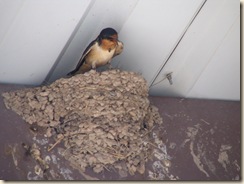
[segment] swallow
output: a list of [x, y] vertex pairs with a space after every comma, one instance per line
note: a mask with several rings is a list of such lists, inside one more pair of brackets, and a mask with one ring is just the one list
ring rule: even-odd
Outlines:
[[100, 33], [97, 38], [90, 43], [83, 53], [83, 54], [78, 63], [75, 69], [69, 73], [68, 72], [68, 76], [86, 72], [92, 69], [96, 69], [98, 67], [108, 64], [110, 65], [112, 58], [120, 54], [123, 50], [123, 44], [122, 42], [118, 40], [118, 35], [117, 31], [112, 28], [104, 28]]

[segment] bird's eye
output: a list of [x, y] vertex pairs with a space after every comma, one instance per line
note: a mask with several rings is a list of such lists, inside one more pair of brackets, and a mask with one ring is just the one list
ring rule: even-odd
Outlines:
[[108, 37], [107, 39], [111, 41], [116, 40], [112, 37]]

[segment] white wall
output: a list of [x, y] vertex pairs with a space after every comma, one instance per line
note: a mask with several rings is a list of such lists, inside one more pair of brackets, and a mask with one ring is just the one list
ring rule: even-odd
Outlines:
[[0, 82], [9, 83], [32, 84], [41, 84], [56, 60], [82, 16], [89, 4], [90, 0], [41, 0], [0, 0]]
[[[240, 26], [239, 22], [240, 10], [240, 2], [236, 0], [136, 0], [18, 0], [0, 0], [0, 82], [5, 83], [33, 84], [38, 85], [45, 81], [51, 82], [65, 75], [75, 67], [85, 48], [99, 33], [105, 27], [114, 27], [119, 33], [119, 39], [124, 42], [125, 47], [122, 54], [114, 58], [112, 64], [126, 70], [134, 71], [142, 74], [151, 86], [150, 91], [152, 95], [218, 99], [240, 100]], [[166, 80], [154, 86], [159, 81], [169, 72], [173, 72], [173, 86]]]
[[120, 37], [124, 42], [125, 46], [123, 58], [118, 57], [114, 60], [119, 60], [119, 67], [124, 69], [142, 73], [149, 83], [149, 85], [163, 66], [167, 58], [177, 43], [198, 10], [204, 1], [202, 0], [162, 0], [140, 0], [138, 3], [130, 17], [124, 25], [120, 33]]
[[169, 82], [166, 80], [156, 85], [151, 88], [151, 94], [156, 95], [176, 96], [196, 98], [221, 99], [232, 100], [240, 100], [240, 1], [231, 0], [208, 0], [190, 27], [186, 34], [169, 60], [158, 76], [154, 83], [156, 83], [162, 79], [168, 72], [173, 72], [173, 85], [169, 85]]

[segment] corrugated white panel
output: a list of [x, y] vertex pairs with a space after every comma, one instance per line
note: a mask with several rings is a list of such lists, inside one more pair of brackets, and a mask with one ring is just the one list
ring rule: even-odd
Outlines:
[[9, 83], [32, 84], [40, 84], [44, 81], [53, 81], [65, 75], [74, 69], [86, 47], [99, 33], [104, 27], [114, 27], [119, 33], [119, 39], [124, 42], [124, 50], [122, 54], [114, 58], [112, 64], [125, 70], [134, 71], [142, 74], [150, 84], [159, 82], [168, 72], [173, 72], [173, 86], [166, 80], [150, 88], [151, 95], [159, 95], [203, 98], [232, 99], [236, 100], [240, 99], [239, 89], [240, 73], [239, 69], [240, 65], [239, 16], [240, 3], [236, 0], [137, 0], [49, 0], [0, 0], [0, 82]]
[[240, 15], [240, 5], [239, 1], [221, 0], [212, 0], [206, 2], [202, 9], [179, 44], [175, 51], [163, 69], [154, 83], [156, 83], [162, 79], [168, 72], [173, 72], [173, 85], [169, 85], [169, 82], [166, 80], [152, 87], [150, 91], [152, 95], [178, 96], [196, 98], [210, 98], [219, 99], [240, 100], [239, 90], [240, 92], [240, 53], [240, 36], [239, 31], [240, 27], [238, 19]]
[[0, 0], [0, 78], [0, 82], [9, 83], [32, 84], [38, 84], [42, 83], [50, 69], [53, 65], [57, 58], [73, 31], [78, 22], [88, 6], [91, 0], [50, 0]]
[[222, 43], [216, 51], [212, 57], [211, 60], [204, 70], [195, 84], [189, 92], [187, 97], [200, 98], [217, 99], [240, 100], [240, 17], [237, 18], [234, 23], [230, 28], [224, 38]]

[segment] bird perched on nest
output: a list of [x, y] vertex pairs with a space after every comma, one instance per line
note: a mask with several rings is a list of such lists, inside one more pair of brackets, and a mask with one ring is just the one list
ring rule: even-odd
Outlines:
[[84, 73], [92, 69], [96, 69], [97, 67], [105, 65], [110, 63], [113, 57], [114, 57], [120, 54], [123, 50], [123, 44], [122, 42], [118, 40], [118, 33], [112, 28], [106, 28], [101, 31], [99, 35], [95, 40], [91, 42], [85, 50], [75, 69], [69, 73], [68, 72], [69, 77], [70, 75], [74, 75], [80, 73]]

